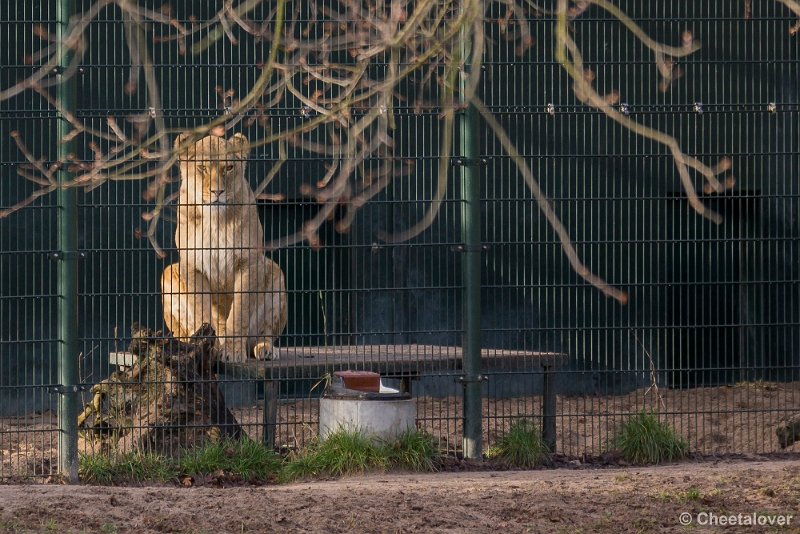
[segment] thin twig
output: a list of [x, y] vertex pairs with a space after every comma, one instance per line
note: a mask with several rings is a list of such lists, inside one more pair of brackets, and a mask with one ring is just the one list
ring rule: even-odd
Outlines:
[[658, 387], [657, 374], [657, 368], [652, 356], [644, 344], [639, 338], [635, 330], [631, 329], [628, 329], [634, 337], [635, 341], [639, 344], [647, 357], [650, 365], [650, 385], [644, 394], [645, 398], [653, 390], [663, 410], [666, 409], [665, 403]]

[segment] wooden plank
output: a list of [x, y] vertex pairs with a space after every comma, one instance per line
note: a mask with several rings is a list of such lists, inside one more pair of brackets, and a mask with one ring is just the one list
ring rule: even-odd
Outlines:
[[[406, 345], [363, 345], [304, 347], [282, 347], [277, 350], [279, 360], [263, 361], [252, 360], [241, 363], [220, 362], [218, 372], [232, 377], [273, 378], [318, 377], [330, 372], [346, 369], [375, 371], [386, 377], [413, 377], [425, 374], [455, 372], [462, 369], [462, 348], [454, 346], [421, 345], [410, 344]], [[559, 368], [567, 362], [567, 355], [562, 353], [493, 349], [482, 349], [482, 372], [537, 370], [543, 367]]]

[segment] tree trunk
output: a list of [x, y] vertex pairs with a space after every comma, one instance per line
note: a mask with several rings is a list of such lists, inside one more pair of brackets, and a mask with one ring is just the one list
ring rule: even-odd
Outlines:
[[136, 451], [176, 456], [183, 450], [203, 445], [207, 441], [225, 437], [237, 439], [243, 435], [242, 429], [226, 405], [213, 370], [215, 333], [211, 326], [205, 325], [193, 335], [188, 344], [139, 327], [134, 324], [132, 328], [133, 338], [129, 351], [137, 357], [132, 366], [112, 373], [110, 377], [92, 388], [93, 398], [80, 415], [78, 421], [85, 451], [126, 453]]

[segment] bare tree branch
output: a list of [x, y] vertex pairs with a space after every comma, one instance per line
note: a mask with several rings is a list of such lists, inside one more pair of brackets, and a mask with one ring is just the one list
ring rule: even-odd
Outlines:
[[[73, 127], [67, 138], [80, 140], [94, 155], [88, 162], [71, 157], [45, 166], [52, 158], [30, 153], [19, 136], [12, 136], [27, 163], [18, 167], [19, 176], [37, 186], [30, 197], [0, 211], [0, 219], [60, 187], [82, 187], [89, 190], [110, 181], [146, 180], [145, 198], [154, 205], [143, 217], [148, 226], [145, 234], [158, 254], [164, 254], [156, 238], [161, 219], [170, 202], [171, 171], [179, 156], [169, 139], [179, 132], [166, 124], [152, 54], [153, 47], [173, 42], [180, 54], [201, 54], [219, 42], [235, 47], [244, 37], [270, 42], [256, 79], [239, 98], [237, 88], [218, 88], [220, 112], [189, 130], [193, 139], [224, 134], [236, 125], [261, 126], [264, 135], [250, 141], [253, 148], [276, 145], [278, 158], [255, 188], [258, 198], [279, 201], [283, 197], [266, 192], [289, 158], [289, 145], [324, 159], [324, 174], [298, 190], [320, 204], [320, 212], [296, 232], [268, 244], [273, 248], [306, 241], [312, 246], [320, 246], [319, 230], [326, 221], [340, 214], [335, 230], [347, 233], [359, 209], [412, 168], [394, 156], [397, 107], [406, 100], [417, 113], [429, 106], [439, 110], [442, 122], [437, 171], [432, 195], [421, 218], [403, 232], [378, 237], [393, 242], [411, 239], [431, 227], [447, 194], [456, 112], [472, 103], [512, 161], [558, 239], [571, 266], [582, 278], [621, 303], [628, 297], [584, 266], [568, 233], [513, 141], [478, 96], [486, 47], [487, 10], [500, 7], [501, 37], [515, 45], [517, 54], [524, 54], [535, 43], [527, 16], [555, 15], [554, 57], [569, 75], [576, 98], [636, 135], [649, 139], [668, 149], [691, 207], [701, 215], [719, 224], [721, 217], [702, 203], [695, 180], [702, 179], [699, 189], [706, 193], [721, 192], [734, 185], [730, 159], [722, 158], [712, 166], [685, 152], [676, 137], [633, 120], [617, 108], [619, 94], [602, 95], [593, 87], [594, 74], [586, 65], [570, 26], [593, 6], [606, 12], [650, 51], [664, 91], [683, 75], [677, 61], [697, 51], [701, 44], [688, 32], [682, 35], [679, 47], [657, 42], [611, 0], [558, 0], [554, 12], [531, 0], [501, 0], [495, 4], [480, 0], [394, 1], [380, 3], [346, 0], [334, 5], [270, 0], [221, 1], [208, 21], [179, 21], [167, 6], [154, 11], [133, 0], [97, 0], [70, 24], [63, 42], [58, 44], [42, 27], [38, 31], [44, 47], [30, 60], [43, 63], [31, 76], [0, 90], [0, 102], [29, 91], [37, 93]], [[113, 6], [121, 14], [132, 65], [124, 90], [130, 95], [144, 86], [148, 111], [129, 117], [109, 117], [102, 126], [91, 127], [51, 96], [47, 88], [74, 74], [86, 50], [86, 31], [103, 10]], [[302, 121], [278, 132], [269, 123], [270, 111], [288, 99], [301, 105]], [[66, 185], [55, 181], [53, 173], [62, 167], [74, 176]], [[69, 68], [59, 76], [53, 75], [67, 52], [73, 54]], [[799, 0], [775, 0], [799, 16]], [[155, 27], [164, 31], [149, 42], [148, 32]], [[376, 160], [377, 170], [367, 171]]]

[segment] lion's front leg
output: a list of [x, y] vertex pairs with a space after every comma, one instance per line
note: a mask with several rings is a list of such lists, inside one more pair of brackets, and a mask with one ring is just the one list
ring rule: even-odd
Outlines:
[[286, 289], [283, 274], [278, 264], [262, 256], [237, 273], [232, 306], [226, 322], [226, 338], [222, 340], [221, 357], [228, 361], [245, 361], [252, 353], [256, 359], [272, 359], [276, 356], [273, 351], [273, 344], [286, 326], [287, 318]]
[[224, 326], [217, 308], [213, 301], [213, 296], [210, 283], [202, 273], [188, 268], [182, 268], [178, 262], [166, 267], [162, 275], [161, 284], [164, 319], [167, 327], [174, 337], [185, 341], [205, 323], [211, 323], [218, 335], [224, 335]]
[[253, 346], [253, 353], [256, 359], [277, 359], [277, 354], [274, 350], [274, 343], [286, 327], [288, 316], [287, 298], [284, 274], [278, 265], [269, 258], [265, 258], [265, 283], [267, 288], [266, 293], [259, 303], [259, 308], [252, 318], [249, 326], [250, 330], [250, 339]]

